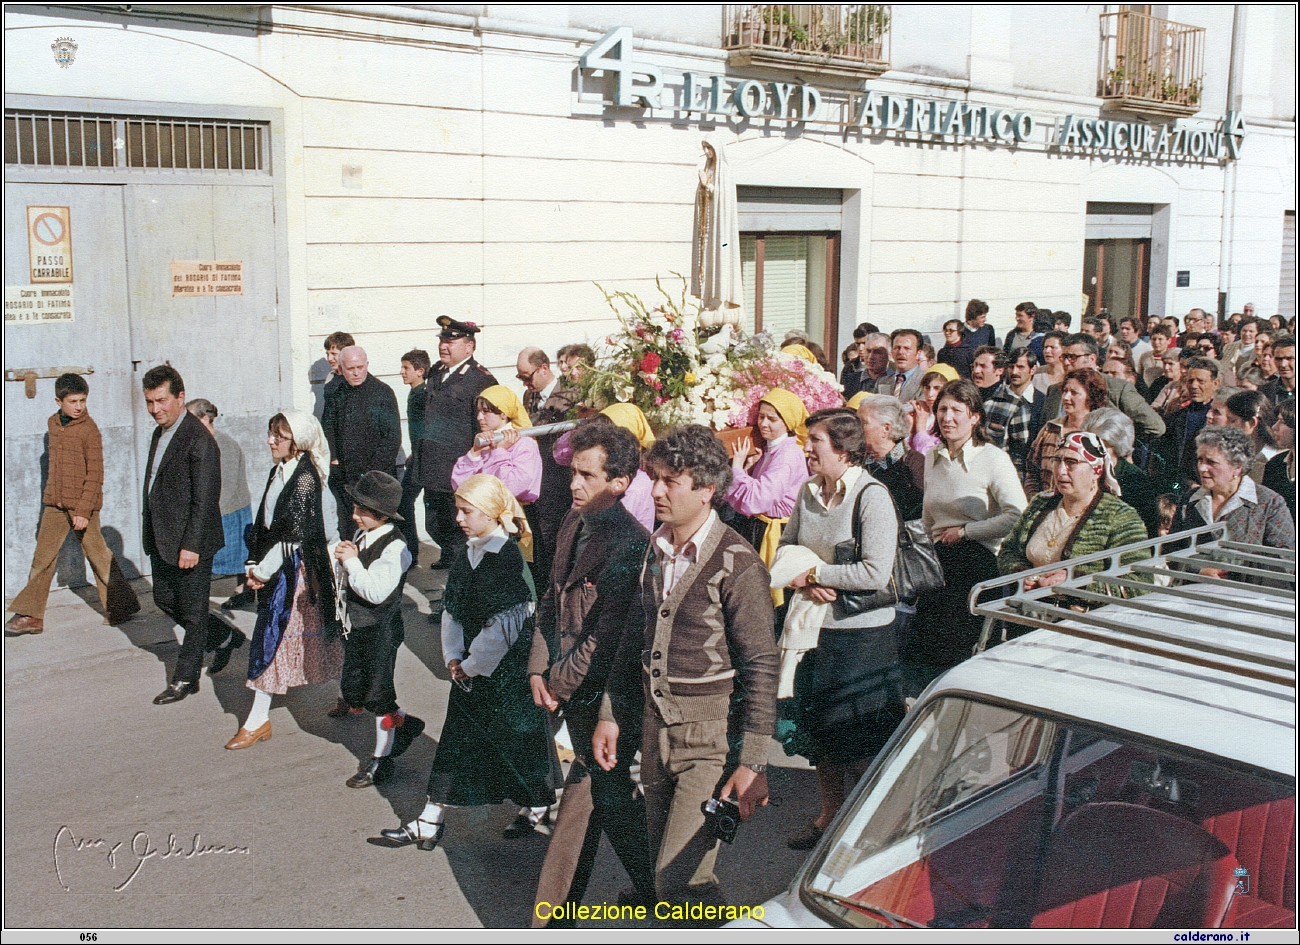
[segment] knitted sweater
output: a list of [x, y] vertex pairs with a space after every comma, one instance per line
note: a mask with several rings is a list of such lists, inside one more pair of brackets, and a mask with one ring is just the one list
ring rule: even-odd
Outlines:
[[[887, 586], [892, 575], [897, 544], [898, 523], [893, 504], [886, 487], [860, 467], [853, 467], [844, 475], [857, 478], [846, 488], [843, 498], [834, 508], [826, 509], [815, 492], [819, 487], [819, 477], [811, 478], [800, 491], [797, 501], [782, 534], [781, 545], [798, 545], [808, 549], [828, 564], [817, 566], [818, 583], [835, 589], [873, 591]], [[883, 626], [892, 622], [895, 616], [893, 607], [882, 607], [839, 620], [835, 619], [833, 608], [827, 608], [822, 626], [831, 630]], [[859, 494], [863, 494], [859, 515], [864, 559], [856, 564], [833, 565], [836, 544], [852, 540], [852, 518]]]
[[63, 427], [57, 410], [48, 420], [48, 450], [49, 458], [48, 477], [43, 496], [43, 504], [65, 510], [87, 518], [103, 506], [103, 482], [104, 476], [102, 440], [98, 427], [87, 412]]
[[1027, 504], [1025, 493], [1010, 457], [992, 444], [976, 445], [969, 440], [955, 457], [950, 457], [947, 446], [940, 446], [927, 455], [924, 502], [922, 519], [927, 532], [936, 539], [948, 527], [966, 527], [966, 538], [981, 543], [996, 555], [1003, 538], [1011, 531]]
[[661, 562], [652, 541], [641, 569], [641, 613], [630, 616], [602, 702], [601, 718], [625, 724], [640, 715], [642, 700], [667, 724], [727, 719], [735, 693], [737, 722], [743, 735], [739, 764], [765, 764], [769, 738], [773, 732], [779, 660], [774, 634], [768, 571], [752, 547], [733, 530], [715, 521], [698, 551], [697, 558], [665, 598]]
[[[1062, 549], [1062, 561], [1085, 556], [1147, 539], [1146, 527], [1137, 511], [1112, 493], [1103, 491], [1093, 506], [1083, 514]], [[1003, 543], [998, 558], [999, 569], [1004, 575], [1034, 567], [1026, 556], [1026, 549], [1033, 534], [1045, 517], [1059, 506], [1062, 497], [1057, 492], [1046, 492], [1036, 495]], [[1150, 557], [1152, 552], [1147, 550], [1122, 556], [1120, 563], [1124, 564]], [[1078, 567], [1078, 573], [1094, 573], [1105, 569], [1105, 560]], [[1133, 575], [1135, 580], [1149, 580], [1149, 576]]]

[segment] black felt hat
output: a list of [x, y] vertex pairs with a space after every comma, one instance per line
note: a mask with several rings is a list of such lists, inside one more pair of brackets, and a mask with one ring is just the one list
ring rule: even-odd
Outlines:
[[367, 509], [385, 516], [391, 520], [400, 522], [405, 520], [398, 512], [401, 504], [402, 492], [401, 484], [393, 477], [380, 471], [371, 471], [364, 474], [356, 484], [346, 488], [347, 493], [360, 505]]

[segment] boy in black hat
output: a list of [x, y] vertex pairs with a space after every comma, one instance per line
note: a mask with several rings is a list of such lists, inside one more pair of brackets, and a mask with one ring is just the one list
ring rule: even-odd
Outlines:
[[359, 528], [352, 541], [341, 541], [334, 546], [338, 594], [345, 630], [345, 656], [341, 683], [342, 695], [330, 715], [336, 717], [367, 710], [376, 717], [376, 745], [373, 757], [362, 761], [356, 774], [345, 783], [352, 788], [367, 787], [393, 777], [394, 758], [403, 753], [424, 729], [423, 720], [405, 714], [397, 704], [393, 675], [397, 651], [405, 637], [400, 608], [405, 575], [411, 564], [411, 554], [393, 522], [401, 522], [402, 487], [395, 478], [380, 471], [370, 471], [346, 491], [354, 500], [352, 519]]

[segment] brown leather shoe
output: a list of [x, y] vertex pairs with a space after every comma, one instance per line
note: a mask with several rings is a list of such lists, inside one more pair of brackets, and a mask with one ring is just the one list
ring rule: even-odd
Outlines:
[[224, 747], [230, 750], [236, 750], [250, 747], [258, 742], [271, 739], [271, 724], [269, 720], [257, 729], [251, 732], [241, 727], [237, 733]]
[[10, 635], [18, 635], [39, 634], [43, 632], [43, 619], [22, 615], [16, 615], [6, 626], [6, 632]]

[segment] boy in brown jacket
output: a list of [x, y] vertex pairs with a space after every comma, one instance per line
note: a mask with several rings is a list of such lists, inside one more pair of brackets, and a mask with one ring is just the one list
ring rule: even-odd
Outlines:
[[59, 410], [48, 419], [49, 469], [35, 551], [27, 585], [7, 608], [16, 615], [7, 626], [7, 635], [40, 634], [43, 630], [43, 620], [58, 555], [70, 529], [75, 533], [95, 576], [100, 599], [108, 624], [121, 623], [139, 610], [139, 603], [114, 556], [105, 543], [100, 530], [99, 513], [103, 503], [103, 457], [101, 433], [87, 411], [88, 384], [80, 375], [70, 373], [59, 376], [54, 387]]

